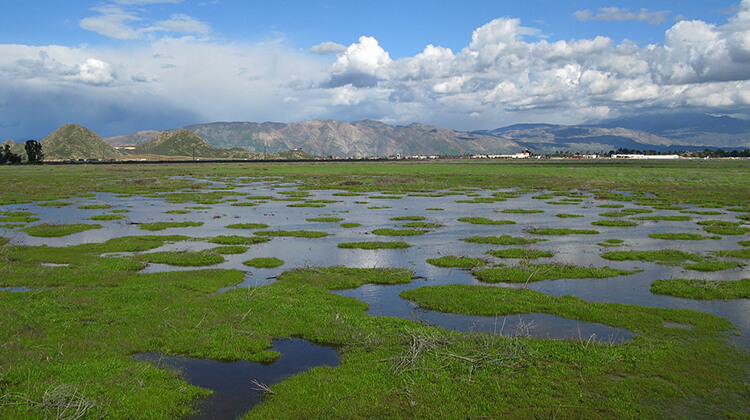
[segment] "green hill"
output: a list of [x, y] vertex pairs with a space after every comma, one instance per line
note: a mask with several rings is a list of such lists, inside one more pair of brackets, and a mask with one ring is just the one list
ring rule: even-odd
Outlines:
[[163, 132], [159, 134], [152, 140], [146, 143], [136, 146], [135, 154], [145, 154], [165, 156], [172, 156], [210, 158], [227, 158], [231, 155], [230, 151], [215, 148], [211, 146], [204, 140], [193, 132], [183, 129], [174, 133], [170, 132]]
[[108, 144], [99, 136], [86, 128], [79, 125], [71, 124], [65, 124], [42, 140], [42, 149], [44, 153], [44, 160], [94, 159], [107, 159], [120, 157], [121, 153]]

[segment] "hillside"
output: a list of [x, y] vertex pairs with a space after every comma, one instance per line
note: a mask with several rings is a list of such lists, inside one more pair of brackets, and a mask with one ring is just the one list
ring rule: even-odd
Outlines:
[[134, 153], [137, 154], [145, 154], [165, 156], [170, 156], [212, 158], [223, 158], [228, 156], [227, 151], [218, 149], [212, 147], [204, 140], [191, 131], [182, 129], [175, 133], [169, 132], [163, 132], [159, 134], [152, 140], [148, 142], [137, 146]]
[[71, 124], [66, 124], [61, 127], [49, 135], [41, 142], [45, 160], [93, 159], [105, 159], [121, 157], [123, 155], [106, 142], [99, 136], [86, 128], [79, 125]]

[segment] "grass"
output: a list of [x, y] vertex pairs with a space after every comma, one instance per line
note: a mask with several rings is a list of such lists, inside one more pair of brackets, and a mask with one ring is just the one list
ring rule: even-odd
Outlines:
[[426, 233], [422, 230], [410, 229], [401, 229], [383, 228], [378, 229], [374, 229], [372, 233], [376, 235], [387, 236], [411, 236], [422, 235]]
[[211, 248], [210, 251], [218, 254], [225, 255], [242, 254], [246, 252], [249, 248], [245, 246], [235, 245], [228, 245], [226, 246], [222, 246]]
[[119, 214], [107, 214], [105, 215], [96, 215], [89, 218], [90, 220], [97, 221], [107, 221], [124, 219], [126, 216]]
[[295, 269], [282, 273], [278, 278], [279, 282], [291, 283], [299, 285], [310, 285], [327, 289], [336, 290], [355, 288], [365, 284], [376, 284], [385, 285], [406, 284], [411, 282], [414, 275], [410, 269], [396, 268], [351, 268], [335, 266], [333, 267], [315, 267]]
[[208, 242], [217, 244], [226, 245], [251, 245], [263, 243], [270, 241], [270, 239], [263, 237], [251, 237], [235, 235], [222, 235], [206, 239]]
[[517, 222], [506, 220], [494, 220], [482, 217], [463, 217], [458, 219], [458, 221], [472, 224], [485, 225], [499, 225], [514, 224]]
[[689, 216], [683, 216], [675, 215], [673, 216], [646, 216], [632, 217], [631, 220], [648, 221], [689, 221], [693, 219]]
[[582, 234], [599, 234], [599, 232], [595, 230], [578, 229], [558, 228], [533, 228], [528, 230], [528, 233], [539, 235], [559, 235]]
[[681, 213], [691, 214], [702, 215], [719, 215], [723, 214], [722, 212], [713, 210], [708, 211], [694, 210], [682, 210]]
[[124, 209], [117, 209], [115, 210], [111, 210], [111, 213], [130, 213], [131, 211], [132, 210]]
[[72, 205], [73, 203], [69, 202], [57, 201], [53, 201], [51, 202], [41, 202], [36, 204], [40, 207], [63, 207]]
[[701, 240], [710, 239], [717, 240], [722, 238], [719, 236], [707, 236], [699, 234], [687, 233], [656, 233], [654, 234], [648, 234], [649, 237], [654, 239], [675, 240]]
[[278, 230], [273, 231], [258, 231], [254, 232], [255, 235], [267, 237], [285, 237], [308, 238], [320, 238], [328, 236], [329, 234], [324, 232], [316, 231], [300, 230], [292, 231]]
[[684, 265], [684, 268], [695, 271], [708, 272], [713, 272], [742, 267], [746, 265], [740, 262], [728, 261], [718, 261], [712, 260], [710, 261], [702, 261], [697, 263]]
[[474, 236], [460, 239], [463, 241], [473, 243], [479, 243], [501, 245], [521, 245], [530, 244], [547, 240], [543, 239], [530, 238], [518, 237], [513, 237], [509, 235], [502, 235], [500, 236]]
[[584, 217], [583, 215], [575, 214], [564, 213], [560, 213], [555, 215], [557, 216], [555, 217], [562, 218], [579, 218]]
[[444, 209], [442, 208], [427, 208], [424, 210], [429, 211], [444, 211]]
[[254, 258], [250, 260], [242, 262], [244, 265], [257, 268], [275, 268], [284, 265], [284, 261], [274, 257], [257, 257], [259, 258]]
[[665, 264], [679, 264], [688, 261], [700, 262], [702, 259], [699, 255], [677, 250], [659, 250], [655, 251], [614, 251], [603, 254], [602, 258], [614, 261], [626, 261], [630, 260], [650, 262], [655, 262]]
[[486, 265], [486, 261], [480, 259], [458, 256], [443, 256], [443, 257], [425, 260], [427, 263], [442, 268], [457, 268], [470, 269]]
[[629, 208], [627, 209], [623, 209], [619, 211], [613, 212], [605, 212], [598, 215], [604, 217], [623, 217], [646, 213], [651, 213], [653, 210], [633, 208]]
[[441, 225], [436, 223], [428, 222], [409, 222], [411, 223], [406, 223], [402, 225], [400, 225], [400, 227], [409, 228], [415, 228], [428, 229], [439, 228], [443, 226]]
[[573, 279], [596, 278], [605, 278], [631, 274], [639, 272], [639, 270], [631, 271], [615, 269], [608, 267], [598, 268], [584, 267], [562, 264], [521, 264], [523, 265], [512, 267], [496, 267], [475, 271], [472, 273], [479, 281], [487, 283], [523, 283], [547, 280], [554, 280], [568, 278]]
[[339, 222], [344, 220], [343, 218], [333, 217], [317, 217], [315, 218], [310, 218], [306, 219], [306, 221], [311, 222], [319, 222], [334, 223]]
[[626, 220], [612, 220], [607, 219], [603, 220], [597, 220], [590, 223], [595, 226], [618, 227], [632, 227], [638, 225], [634, 222]]
[[237, 224], [232, 224], [225, 226], [226, 228], [233, 229], [265, 229], [269, 227], [269, 225], [261, 223], [239, 223]]
[[21, 229], [29, 235], [36, 237], [60, 237], [78, 233], [94, 229], [100, 229], [103, 227], [98, 224], [66, 224], [46, 223], [42, 223]]
[[623, 240], [619, 239], [608, 239], [604, 241], [596, 244], [598, 245], [606, 247], [615, 247], [620, 246], [625, 243], [624, 242]]
[[704, 231], [720, 235], [743, 235], [750, 232], [750, 227], [744, 226], [740, 223], [715, 220], [711, 220], [709, 221], [701, 221], [697, 224], [704, 226]]
[[322, 208], [326, 206], [325, 204], [311, 203], [294, 203], [292, 204], [288, 204], [287, 207], [296, 208], [305, 208], [303, 207], [312, 208]]
[[501, 211], [501, 213], [516, 214], [534, 214], [543, 213], [544, 211], [545, 210], [525, 209], [505, 209]]
[[426, 218], [422, 216], [399, 216], [397, 217], [393, 217], [388, 220], [395, 221], [424, 221]]
[[88, 205], [84, 205], [78, 206], [78, 209], [110, 209], [112, 205], [106, 204], [90, 204]]
[[166, 214], [188, 214], [191, 212], [188, 210], [169, 210], [164, 212]]
[[188, 221], [184, 222], [163, 222], [143, 223], [139, 224], [139, 228], [143, 230], [154, 231], [159, 231], [164, 230], [170, 228], [198, 227], [202, 226], [204, 222], [193, 222]]
[[[428, 286], [401, 292], [400, 296], [415, 302], [422, 308], [454, 313], [490, 316], [495, 316], [534, 313], [544, 313], [587, 322], [594, 322], [625, 329], [655, 337], [669, 338], [678, 337], [695, 337], [701, 335], [718, 336], [721, 332], [731, 330], [733, 326], [728, 320], [714, 315], [691, 310], [659, 308], [613, 303], [587, 302], [572, 295], [552, 296], [528, 289], [518, 289], [464, 285], [449, 285], [445, 286]], [[693, 328], [668, 328], [667, 323], [687, 325]]]
[[27, 212], [23, 211], [17, 212], [0, 212], [0, 223], [21, 223], [25, 224], [41, 220], [40, 218], [36, 217], [36, 213]]
[[382, 209], [389, 209], [393, 207], [387, 206], [371, 206], [367, 208], [370, 209], [375, 209], [373, 210]]
[[364, 249], [368, 250], [381, 249], [402, 249], [411, 247], [411, 245], [407, 243], [398, 241], [367, 241], [365, 242], [349, 242], [339, 243], [336, 247], [343, 249]]
[[361, 224], [360, 223], [350, 222], [346, 222], [348, 223], [344, 223], [340, 224], [341, 227], [346, 228], [353, 228], [361, 226]]
[[167, 251], [147, 253], [139, 255], [138, 259], [149, 263], [164, 264], [176, 266], [189, 266], [193, 267], [208, 266], [218, 264], [224, 262], [224, 258], [220, 255], [211, 250], [194, 252], [184, 251]]
[[750, 299], [750, 279], [730, 280], [711, 280], [689, 279], [671, 279], [667, 280], [656, 280], [651, 285], [651, 293], [693, 299]]
[[511, 249], [496, 250], [492, 250], [487, 252], [487, 254], [500, 258], [532, 259], [541, 258], [549, 258], [554, 256], [553, 252], [542, 251], [533, 249], [517, 248], [509, 248]]
[[744, 248], [746, 249], [732, 250], [728, 250], [712, 251], [712, 253], [719, 257], [739, 258], [742, 259], [750, 259], [750, 248]]

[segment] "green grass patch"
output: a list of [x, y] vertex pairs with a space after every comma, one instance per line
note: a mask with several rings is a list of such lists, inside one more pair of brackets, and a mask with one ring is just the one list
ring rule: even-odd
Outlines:
[[695, 271], [708, 272], [713, 272], [736, 268], [745, 266], [745, 264], [740, 262], [730, 261], [718, 261], [712, 260], [710, 261], [703, 261], [693, 264], [688, 264], [684, 265], [684, 268]]
[[45, 223], [39, 224], [20, 229], [29, 235], [36, 237], [60, 237], [83, 232], [89, 230], [102, 228], [102, 226], [98, 224], [67, 224]]
[[115, 210], [111, 210], [111, 213], [121, 214], [124, 213], [130, 213], [131, 211], [132, 210], [124, 209], [117, 209]]
[[112, 205], [106, 204], [90, 204], [88, 205], [84, 205], [78, 206], [78, 209], [110, 209]]
[[693, 219], [689, 216], [684, 216], [674, 215], [672, 216], [644, 216], [632, 217], [631, 220], [650, 221], [689, 221]]
[[558, 228], [534, 228], [528, 230], [528, 233], [539, 235], [559, 235], [582, 234], [599, 234], [599, 232], [595, 230], [578, 229]]
[[[415, 302], [422, 308], [452, 313], [489, 316], [499, 316], [532, 313], [544, 313], [587, 322], [593, 322], [631, 330], [635, 332], [663, 338], [694, 337], [702, 335], [719, 336], [721, 332], [732, 329], [733, 325], [726, 319], [710, 314], [691, 310], [659, 308], [613, 303], [588, 302], [571, 295], [552, 296], [528, 289], [519, 289], [465, 285], [447, 285], [445, 286], [427, 286], [401, 292], [400, 296]], [[690, 326], [693, 328], [669, 328], [667, 324], [677, 324]]]
[[532, 259], [541, 258], [549, 258], [554, 256], [553, 252], [542, 251], [533, 249], [515, 248], [509, 248], [511, 249], [495, 250], [487, 251], [487, 254], [500, 258]]
[[22, 211], [16, 212], [0, 212], [0, 223], [29, 223], [41, 220], [40, 218], [36, 217], [36, 213]]
[[693, 299], [750, 299], [750, 279], [730, 280], [713, 280], [691, 279], [671, 279], [667, 280], [656, 280], [651, 285], [651, 293]]
[[502, 235], [500, 236], [474, 236], [460, 239], [463, 241], [473, 243], [479, 243], [501, 245], [521, 245], [530, 244], [547, 240], [545, 239], [527, 238], [519, 237], [513, 237], [509, 235]]
[[121, 214], [107, 214], [105, 215], [96, 215], [89, 218], [90, 220], [97, 221], [104, 221], [119, 220], [124, 218], [127, 217]]
[[175, 266], [189, 266], [194, 267], [215, 265], [225, 261], [223, 257], [211, 250], [205, 250], [196, 252], [182, 251], [166, 251], [141, 254], [138, 257], [139, 260], [151, 263], [172, 265]]
[[424, 221], [426, 218], [422, 216], [400, 216], [396, 217], [393, 217], [388, 220], [397, 221]]
[[242, 262], [244, 265], [257, 268], [275, 268], [284, 265], [284, 261], [280, 259], [273, 257], [257, 257], [259, 258], [254, 258], [250, 260]]
[[258, 202], [234, 202], [236, 203], [232, 203], [231, 206], [240, 207], [254, 207], [258, 205], [260, 203]]
[[201, 222], [196, 222], [187, 221], [183, 222], [164, 222], [142, 223], [138, 225], [141, 230], [155, 231], [159, 231], [164, 230], [170, 228], [198, 227], [202, 226], [205, 223]]
[[429, 229], [438, 228], [442, 226], [442, 225], [436, 223], [428, 222], [411, 222], [401, 225], [400, 226], [400, 227], [409, 228], [414, 228]]
[[503, 220], [494, 220], [482, 217], [463, 217], [458, 219], [458, 221], [472, 224], [485, 225], [498, 225], [515, 224], [515, 221]]
[[291, 231], [279, 230], [274, 231], [258, 231], [254, 232], [255, 235], [269, 237], [286, 237], [309, 238], [320, 238], [328, 236], [330, 234], [323, 232], [317, 231], [301, 230]]
[[715, 211], [711, 210], [711, 211], [691, 210], [682, 210], [681, 213], [689, 214], [704, 215], [719, 215], [723, 214], [723, 213], [719, 211]]
[[188, 210], [169, 210], [164, 212], [166, 214], [188, 214], [191, 212]]
[[600, 208], [623, 208], [626, 206], [622, 204], [603, 204], [598, 206]]
[[393, 207], [387, 206], [371, 206], [367, 208], [370, 209], [375, 209], [373, 210], [382, 209], [389, 209]]
[[743, 226], [741, 223], [730, 222], [726, 221], [713, 220], [709, 221], [701, 221], [697, 223], [703, 226], [703, 229], [708, 232], [720, 235], [743, 235], [750, 232], [750, 227]]
[[383, 228], [378, 229], [374, 229], [372, 233], [376, 235], [387, 236], [411, 236], [422, 235], [426, 233], [422, 230], [410, 229], [401, 229]]
[[475, 271], [472, 273], [479, 281], [487, 283], [523, 283], [547, 280], [555, 280], [567, 278], [573, 279], [594, 278], [606, 278], [636, 273], [641, 270], [630, 271], [614, 269], [609, 267], [597, 268], [576, 266], [561, 264], [523, 264], [519, 266], [509, 267], [496, 267]]
[[72, 205], [74, 203], [68, 202], [57, 201], [53, 201], [51, 202], [41, 202], [36, 204], [40, 207], [63, 207]]
[[699, 234], [687, 233], [656, 233], [654, 234], [649, 234], [648, 236], [654, 239], [675, 240], [705, 240], [707, 239], [718, 240], [722, 238], [719, 236], [707, 236]]
[[365, 242], [349, 242], [339, 243], [336, 247], [343, 249], [364, 249], [368, 250], [381, 249], [402, 249], [411, 247], [412, 245], [404, 242], [398, 241], [367, 241]]
[[239, 223], [237, 224], [232, 224], [225, 226], [226, 228], [233, 229], [264, 229], [269, 227], [269, 225], [261, 223]]
[[184, 208], [188, 209], [197, 210], [209, 210], [213, 208], [209, 206], [187, 206]]
[[597, 244], [598, 245], [606, 247], [613, 247], [622, 246], [624, 243], [624, 241], [619, 239], [608, 239], [604, 241]]
[[221, 246], [212, 248], [209, 250], [219, 254], [224, 255], [228, 255], [241, 254], [246, 253], [249, 248], [245, 246], [235, 245], [229, 245], [225, 246]]
[[445, 268], [458, 268], [469, 269], [486, 265], [486, 261], [480, 259], [458, 256], [443, 256], [443, 257], [432, 259], [427, 259], [426, 262], [434, 266]]
[[360, 223], [348, 222], [346, 223], [344, 223], [340, 224], [341, 227], [346, 228], [353, 228], [361, 226], [361, 224]]
[[235, 235], [222, 235], [206, 239], [208, 242], [217, 244], [226, 245], [251, 245], [263, 243], [270, 241], [270, 239], [263, 237], [251, 237]]
[[747, 241], [740, 241], [737, 243], [741, 246], [748, 247], [750, 246], [750, 240], [745, 240]]
[[444, 211], [444, 209], [442, 208], [427, 208], [424, 210], [429, 211]]
[[501, 211], [501, 213], [516, 214], [532, 214], [543, 213], [544, 211], [545, 210], [527, 209], [505, 209]]
[[604, 217], [623, 217], [646, 213], [650, 213], [653, 211], [646, 209], [631, 208], [613, 212], [605, 212], [598, 215]]
[[675, 211], [682, 210], [685, 208], [681, 206], [671, 205], [654, 205], [651, 207], [657, 210], [671, 210]]
[[595, 226], [618, 227], [630, 227], [638, 225], [634, 222], [626, 220], [612, 220], [607, 219], [603, 220], [597, 220], [590, 223]]
[[277, 278], [281, 282], [315, 286], [333, 290], [349, 289], [358, 287], [365, 284], [377, 284], [384, 285], [407, 284], [411, 282], [414, 275], [410, 269], [395, 268], [351, 268], [335, 266], [333, 267], [319, 267], [303, 268], [286, 271]]
[[697, 262], [702, 260], [701, 256], [696, 254], [677, 250], [657, 250], [653, 251], [614, 251], [603, 254], [602, 258], [614, 261], [636, 261], [655, 262], [665, 264], [680, 264], [687, 261], [692, 261]]
[[555, 217], [562, 218], [579, 218], [584, 217], [583, 215], [575, 214], [564, 213], [560, 213], [555, 215], [557, 216]]
[[321, 222], [334, 223], [339, 222], [344, 220], [343, 218], [333, 217], [317, 217], [315, 218], [310, 218], [306, 219], [306, 221], [311, 222]]
[[298, 203], [288, 204], [287, 207], [296, 208], [306, 208], [304, 207], [311, 208], [322, 208], [326, 206], [325, 204], [310, 203], [304, 202], [306, 203]]

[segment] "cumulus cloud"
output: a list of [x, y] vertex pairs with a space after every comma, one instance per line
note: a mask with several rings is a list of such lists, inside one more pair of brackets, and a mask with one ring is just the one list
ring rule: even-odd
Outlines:
[[603, 21], [630, 21], [632, 20], [644, 22], [643, 21], [653, 24], [658, 24], [662, 22], [668, 17], [669, 11], [653, 11], [643, 8], [636, 12], [627, 9], [616, 7], [605, 7], [599, 9], [595, 12], [589, 9], [577, 11], [573, 13], [573, 17], [580, 21], [598, 20]]

